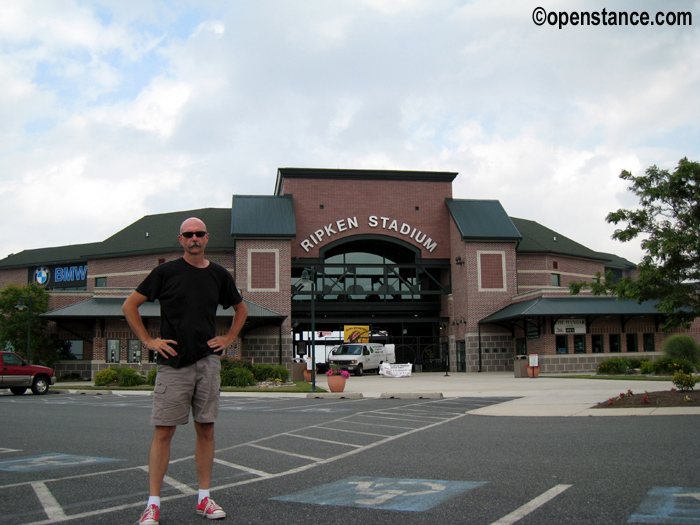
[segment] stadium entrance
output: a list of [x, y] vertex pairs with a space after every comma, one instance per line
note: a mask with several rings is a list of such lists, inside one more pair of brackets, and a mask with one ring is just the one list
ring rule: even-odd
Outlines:
[[424, 371], [446, 371], [448, 359], [447, 317], [440, 316], [451, 288], [449, 261], [436, 259], [422, 260], [420, 249], [398, 239], [382, 236], [364, 235], [346, 238], [321, 249], [319, 259], [298, 259], [292, 263], [292, 320], [296, 355], [309, 343], [311, 330], [312, 288], [314, 297], [313, 308], [316, 333], [337, 334], [330, 337], [318, 336], [316, 349], [319, 360], [343, 340], [338, 336], [347, 325], [369, 326], [369, 341], [395, 345], [397, 362], [415, 364]]

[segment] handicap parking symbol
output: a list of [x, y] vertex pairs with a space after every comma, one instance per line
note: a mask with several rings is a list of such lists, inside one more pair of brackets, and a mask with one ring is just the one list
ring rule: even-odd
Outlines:
[[99, 463], [117, 461], [121, 460], [108, 458], [81, 456], [62, 454], [47, 454], [39, 456], [0, 461], [0, 470], [14, 472], [24, 472], [42, 470], [64, 467], [69, 467]]
[[653, 487], [648, 492], [642, 503], [634, 514], [629, 518], [628, 523], [672, 524], [683, 525], [700, 525], [700, 488], [686, 487]]
[[273, 498], [273, 500], [315, 504], [404, 511], [425, 511], [457, 495], [482, 486], [487, 482], [472, 482], [418, 479], [405, 479], [358, 477], [357, 476], [297, 493]]

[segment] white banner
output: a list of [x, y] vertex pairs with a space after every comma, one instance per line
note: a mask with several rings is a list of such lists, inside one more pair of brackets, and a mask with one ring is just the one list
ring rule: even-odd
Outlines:
[[382, 363], [380, 366], [379, 374], [388, 377], [410, 377], [412, 369], [412, 363], [404, 364], [398, 364]]
[[557, 334], [586, 334], [586, 323], [585, 319], [563, 319], [556, 322], [554, 326], [554, 333]]

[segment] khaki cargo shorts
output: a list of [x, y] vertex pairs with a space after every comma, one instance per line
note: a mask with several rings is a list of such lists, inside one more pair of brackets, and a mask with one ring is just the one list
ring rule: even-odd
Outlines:
[[178, 369], [165, 365], [158, 365], [151, 418], [151, 424], [155, 426], [174, 426], [188, 423], [191, 409], [194, 421], [200, 423], [214, 423], [218, 415], [220, 391], [220, 381], [221, 359], [219, 354], [212, 354], [189, 366]]

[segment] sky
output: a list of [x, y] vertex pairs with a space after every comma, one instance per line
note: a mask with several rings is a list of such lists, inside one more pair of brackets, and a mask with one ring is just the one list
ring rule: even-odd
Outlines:
[[[639, 263], [643, 253], [638, 240], [623, 244], [610, 238], [616, 228], [604, 219], [613, 210], [636, 207], [639, 201], [619, 175], [623, 169], [640, 176], [652, 164], [672, 171], [682, 157], [700, 161], [700, 1], [588, 0], [473, 0], [1, 0], [0, 5], [0, 209], [0, 259], [22, 250], [102, 241], [145, 215], [209, 207], [230, 207], [233, 195], [272, 195], [278, 167], [451, 171], [459, 173], [453, 184], [454, 199], [498, 199], [511, 217], [533, 220], [596, 251], [609, 252]], [[691, 13], [692, 25], [611, 25], [611, 12], [648, 12], [652, 21], [658, 11]], [[571, 22], [580, 12], [597, 13], [598, 25]]]

